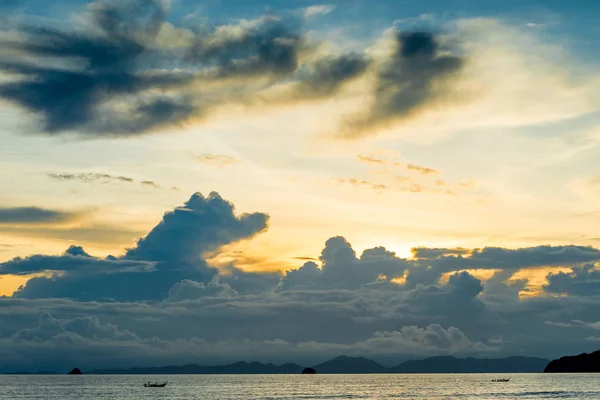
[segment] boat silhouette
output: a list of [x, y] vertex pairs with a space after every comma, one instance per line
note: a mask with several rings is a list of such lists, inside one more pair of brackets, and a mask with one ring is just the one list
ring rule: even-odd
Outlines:
[[148, 382], [144, 383], [144, 387], [164, 387], [167, 385], [168, 381], [166, 381], [162, 383], [152, 382]]

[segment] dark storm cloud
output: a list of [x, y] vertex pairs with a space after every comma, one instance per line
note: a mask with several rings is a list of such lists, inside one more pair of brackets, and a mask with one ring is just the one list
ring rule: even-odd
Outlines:
[[32, 298], [65, 297], [86, 301], [112, 299], [125, 301], [165, 299], [174, 285], [187, 279], [201, 286], [213, 278], [218, 270], [208, 266], [202, 258], [203, 252], [215, 250], [222, 246], [252, 237], [267, 228], [268, 215], [259, 213], [235, 215], [233, 205], [213, 192], [206, 198], [199, 193], [194, 194], [183, 206], [165, 214], [163, 220], [145, 237], [139, 240], [135, 248], [129, 249], [125, 255], [117, 258], [112, 256], [102, 259], [90, 256], [81, 247], [71, 246], [64, 255], [56, 256], [35, 255], [24, 259], [18, 258], [0, 264], [0, 275], [12, 274], [25, 275], [42, 272], [59, 272], [49, 277], [44, 276], [32, 278], [13, 295], [17, 297]]
[[466, 62], [464, 58], [450, 54], [441, 45], [439, 35], [432, 32], [420, 30], [395, 32], [395, 48], [391, 56], [380, 68], [377, 72], [377, 80], [374, 90], [374, 103], [366, 114], [352, 117], [346, 122], [345, 130], [341, 133], [349, 137], [354, 137], [368, 134], [369, 129], [395, 120], [404, 118], [435, 102], [443, 97], [446, 93], [444, 85], [436, 85], [451, 79], [453, 74], [459, 71]]
[[0, 208], [0, 224], [35, 224], [62, 223], [72, 221], [77, 219], [82, 215], [79, 213], [71, 212], [47, 209], [36, 207], [14, 207], [10, 208]]

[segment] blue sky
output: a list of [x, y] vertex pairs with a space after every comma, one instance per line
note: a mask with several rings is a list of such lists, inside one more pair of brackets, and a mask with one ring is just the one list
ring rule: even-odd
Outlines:
[[[58, 368], [61, 363], [76, 363], [84, 368], [121, 366], [124, 356], [133, 366], [195, 362], [217, 363], [246, 359], [310, 362], [341, 354], [362, 355], [388, 362], [437, 354], [489, 356], [532, 355], [548, 357], [595, 349], [598, 339], [598, 260], [600, 107], [596, 16], [600, 5], [591, 1], [284, 1], [54, 1], [21, 0], [2, 4], [0, 39], [0, 302], [0, 353], [7, 369]], [[78, 346], [81, 355], [57, 355], [66, 337]], [[322, 326], [320, 332], [307, 331], [306, 326]]]

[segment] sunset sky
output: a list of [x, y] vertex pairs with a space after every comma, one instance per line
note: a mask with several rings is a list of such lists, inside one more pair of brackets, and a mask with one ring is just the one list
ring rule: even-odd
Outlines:
[[[84, 368], [187, 363], [216, 363], [243, 360], [313, 362], [329, 355], [361, 355], [390, 363], [410, 358], [446, 354], [492, 357], [523, 355], [550, 357], [600, 348], [600, 249], [600, 164], [600, 87], [599, 2], [588, 0], [342, 0], [319, 3], [302, 0], [117, 0], [1, 0], [0, 4], [0, 296], [0, 358], [7, 360], [0, 370], [59, 368], [77, 362]], [[63, 346], [80, 351], [66, 355]]]

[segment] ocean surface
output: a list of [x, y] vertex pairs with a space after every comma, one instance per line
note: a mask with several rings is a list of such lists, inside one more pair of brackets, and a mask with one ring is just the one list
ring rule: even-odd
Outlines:
[[[176, 375], [172, 376], [114, 375], [105, 376], [29, 375], [0, 375], [0, 399], [50, 399], [54, 400], [121, 399], [133, 400], [142, 399], [229, 399], [389, 399], [600, 399], [600, 374], [514, 374], [508, 383], [492, 383], [491, 379], [508, 376], [491, 374], [444, 374], [410, 375], [395, 374], [391, 375]], [[168, 378], [168, 385], [163, 388], [146, 388], [142, 386], [144, 381], [163, 381]]]

